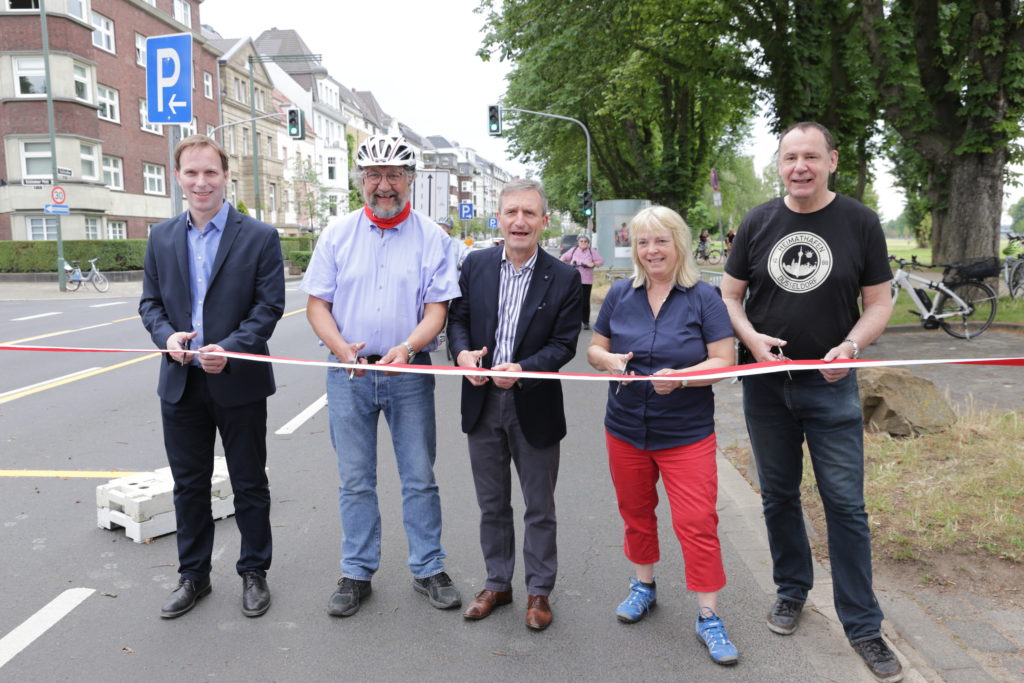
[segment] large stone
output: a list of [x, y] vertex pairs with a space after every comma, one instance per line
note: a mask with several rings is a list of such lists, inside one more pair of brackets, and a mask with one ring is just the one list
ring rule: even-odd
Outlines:
[[894, 436], [909, 436], [943, 431], [953, 423], [955, 416], [948, 402], [932, 382], [917, 376], [904, 368], [860, 368], [857, 373], [865, 425], [868, 430], [886, 432]]

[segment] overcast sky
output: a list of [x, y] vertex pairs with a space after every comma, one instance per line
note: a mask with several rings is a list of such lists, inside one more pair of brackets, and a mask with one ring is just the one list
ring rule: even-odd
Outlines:
[[[204, 0], [200, 6], [200, 18], [225, 38], [256, 37], [268, 28], [296, 29], [313, 53], [319, 53], [333, 78], [349, 88], [372, 91], [386, 113], [395, 116], [422, 136], [442, 135], [472, 149], [516, 175], [524, 175], [525, 166], [506, 157], [504, 140], [487, 135], [487, 105], [496, 103], [504, 92], [508, 64], [494, 59], [485, 63], [475, 55], [482, 42], [483, 16], [473, 12], [479, 0], [446, 0], [442, 3], [425, 0], [393, 0], [389, 2], [351, 2], [327, 3], [311, 0], [246, 0]], [[896, 219], [903, 209], [903, 194], [891, 187], [891, 179], [882, 173], [875, 180], [883, 220]], [[757, 126], [749, 147], [758, 170], [770, 162], [777, 143], [762, 124]], [[1013, 189], [1004, 209], [1022, 195], [1023, 189]]]

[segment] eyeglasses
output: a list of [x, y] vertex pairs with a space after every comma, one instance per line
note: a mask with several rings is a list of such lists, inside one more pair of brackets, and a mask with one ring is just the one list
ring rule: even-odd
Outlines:
[[406, 173], [402, 172], [391, 172], [384, 174], [374, 171], [369, 171], [364, 174], [364, 178], [371, 183], [376, 184], [380, 182], [382, 178], [386, 178], [389, 184], [394, 185], [406, 177]]

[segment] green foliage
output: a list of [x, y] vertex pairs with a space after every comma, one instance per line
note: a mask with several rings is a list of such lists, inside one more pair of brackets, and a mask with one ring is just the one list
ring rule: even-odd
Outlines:
[[320, 183], [319, 176], [312, 161], [295, 155], [292, 165], [294, 170], [293, 179], [287, 183], [295, 198], [299, 226], [308, 228], [312, 230], [325, 227], [329, 219], [330, 207], [328, 193], [328, 188]]
[[[483, 0], [480, 9], [486, 16], [488, 33], [480, 54], [487, 60], [492, 52], [515, 63], [504, 100], [505, 106], [566, 116], [581, 120], [591, 133], [594, 199], [646, 198], [684, 213], [701, 197], [712, 153], [722, 140], [742, 129], [753, 111], [753, 90], [745, 77], [744, 53], [733, 41], [720, 38], [730, 19], [722, 3], [691, 0], [597, 0], [584, 4], [550, 0]], [[571, 210], [580, 221], [578, 193], [586, 188], [586, 147], [583, 132], [570, 122], [508, 111], [504, 112], [511, 150], [525, 162], [540, 164], [553, 208]]]
[[313, 243], [311, 236], [307, 235], [301, 236], [288, 236], [280, 238], [282, 253], [282, 258], [287, 260], [292, 258], [292, 254], [297, 251], [312, 251]]
[[[86, 271], [89, 267], [88, 259], [97, 258], [97, 265], [101, 271], [116, 271], [139, 270], [143, 268], [146, 240], [133, 239], [129, 240], [63, 240], [65, 261], [79, 260]], [[17, 273], [40, 272], [57, 272], [57, 241], [0, 241], [0, 272]]]
[[722, 199], [722, 207], [714, 207], [713, 191], [709, 182], [705, 184], [701, 200], [711, 213], [714, 220], [714, 227], [717, 232], [719, 215], [721, 215], [723, 233], [731, 228], [735, 230], [748, 211], [778, 194], [773, 182], [775, 175], [774, 165], [765, 171], [767, 179], [763, 179], [755, 173], [752, 156], [737, 156], [734, 145], [723, 145], [711, 159], [712, 165], [718, 172], [720, 192]]
[[246, 215], [250, 215], [249, 210], [243, 199], [239, 198], [237, 204], [235, 208], [241, 213]]
[[289, 258], [292, 264], [304, 271], [307, 267], [312, 256], [312, 251], [297, 250], [291, 252]]
[[687, 223], [691, 232], [694, 242], [702, 230], [708, 230], [710, 234], [715, 235], [718, 231], [718, 225], [708, 208], [701, 200], [691, 207], [687, 215]]
[[1009, 208], [1008, 213], [1011, 218], [1011, 229], [1014, 234], [1020, 234], [1024, 233], [1024, 196]]

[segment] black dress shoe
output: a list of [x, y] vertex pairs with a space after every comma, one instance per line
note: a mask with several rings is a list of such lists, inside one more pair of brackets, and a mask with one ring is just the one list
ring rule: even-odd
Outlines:
[[167, 619], [179, 617], [192, 609], [199, 598], [203, 597], [211, 592], [211, 584], [209, 576], [199, 580], [195, 580], [183, 578], [179, 580], [179, 584], [168, 601], [161, 609], [161, 617]]
[[253, 571], [246, 571], [241, 574], [243, 582], [242, 603], [242, 613], [248, 617], [257, 617], [262, 615], [270, 608], [271, 598], [266, 578]]

